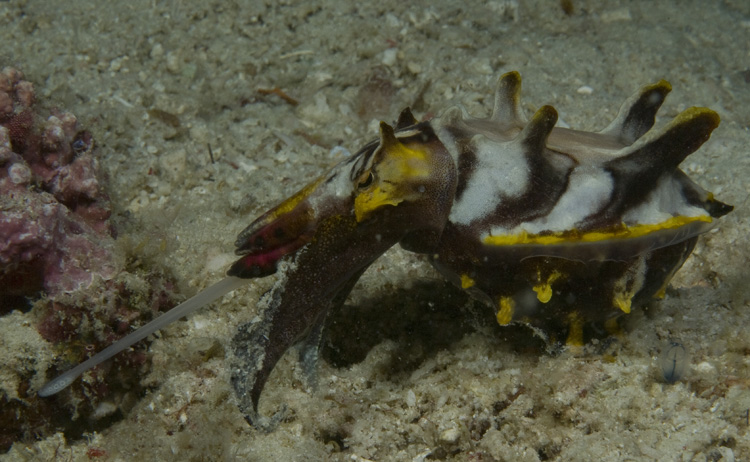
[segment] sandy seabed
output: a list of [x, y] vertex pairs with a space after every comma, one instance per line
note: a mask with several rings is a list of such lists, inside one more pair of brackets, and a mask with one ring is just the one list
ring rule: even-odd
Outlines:
[[[378, 120], [392, 121], [404, 105], [423, 118], [459, 103], [478, 116], [489, 112], [498, 75], [516, 69], [524, 77], [523, 104], [527, 114], [544, 104], [554, 104], [566, 125], [595, 131], [609, 124], [623, 100], [642, 85], [666, 78], [674, 87], [656, 122], [661, 125], [691, 105], [716, 109], [723, 121], [708, 143], [681, 166], [694, 180], [737, 208], [705, 236], [673, 282], [665, 300], [629, 315], [622, 335], [582, 352], [550, 355], [528, 346], [529, 329], [493, 327], [471, 302], [451, 288], [419, 257], [393, 248], [368, 270], [331, 326], [316, 391], [307, 390], [293, 353], [278, 364], [264, 392], [260, 410], [267, 415], [286, 404], [288, 417], [268, 435], [249, 427], [236, 407], [223, 354], [200, 360], [205, 344], [227, 346], [237, 325], [256, 316], [256, 303], [273, 278], [254, 281], [201, 312], [164, 330], [150, 345], [151, 367], [144, 370], [145, 392], [134, 401], [106, 403], [122, 412], [122, 418], [92, 434], [67, 441], [61, 433], [16, 442], [2, 460], [267, 460], [684, 461], [750, 460], [748, 417], [750, 406], [750, 297], [745, 270], [750, 257], [747, 204], [750, 173], [750, 4], [742, 0], [649, 2], [512, 0], [455, 2], [248, 1], [26, 2], [0, 1], [0, 65], [21, 68], [39, 95], [72, 112], [95, 136], [115, 215], [135, 223], [130, 240], [166, 243], [144, 247], [151, 261], [173, 274], [186, 297], [220, 279], [233, 257], [233, 239], [252, 219], [304, 185], [341, 156], [340, 145], [352, 152], [376, 135]], [[665, 384], [658, 361], [676, 338], [687, 349], [690, 363], [683, 379]], [[13, 312], [0, 320], [4, 348], [38, 340], [14, 338], [33, 321], [33, 313]], [[259, 91], [279, 88], [300, 104]], [[31, 386], [41, 386], [46, 370], [39, 370]], [[2, 362], [2, 379], [13, 374]], [[39, 343], [37, 351], [54, 351]]]

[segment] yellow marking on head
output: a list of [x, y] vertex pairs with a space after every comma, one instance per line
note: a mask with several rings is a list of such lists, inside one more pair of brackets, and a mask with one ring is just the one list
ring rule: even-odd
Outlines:
[[514, 300], [510, 297], [502, 296], [504, 297], [500, 297], [499, 304], [499, 309], [496, 315], [496, 318], [499, 325], [508, 325], [512, 320], [513, 315], [515, 310], [515, 304]]
[[272, 222], [280, 216], [292, 211], [318, 187], [324, 178], [320, 177], [300, 190], [296, 193], [284, 201], [275, 208], [271, 210], [266, 220], [267, 223]]
[[[537, 295], [538, 300], [542, 303], [547, 303], [552, 298], [553, 292], [551, 284], [564, 275], [560, 272], [556, 270], [550, 274], [544, 282], [540, 282], [532, 287], [532, 288]], [[541, 275], [538, 271], [537, 275], [538, 279], [541, 279]]]
[[461, 277], [461, 288], [463, 289], [467, 289], [473, 287], [476, 283], [470, 276], [466, 274], [462, 274]]
[[577, 312], [573, 312], [568, 315], [568, 335], [566, 339], [566, 345], [575, 349], [580, 349], [583, 345], [583, 320]]
[[391, 191], [385, 191], [380, 188], [374, 188], [372, 191], [360, 194], [355, 199], [354, 209], [357, 222], [361, 222], [363, 220], [374, 210], [386, 205], [391, 205], [396, 206], [404, 199], [395, 197], [389, 194]]
[[422, 147], [410, 147], [400, 142], [394, 135], [393, 128], [381, 121], [381, 145], [373, 163], [373, 170], [375, 174], [375, 179], [369, 187], [356, 196], [354, 208], [357, 221], [361, 222], [373, 211], [385, 205], [395, 206], [404, 201], [412, 199], [421, 194], [417, 189], [410, 187], [422, 179], [427, 179], [431, 176], [432, 172], [428, 150]]
[[616, 239], [631, 239], [641, 237], [659, 231], [678, 228], [696, 222], [703, 222], [710, 223], [714, 220], [707, 214], [695, 217], [680, 216], [671, 218], [656, 224], [644, 224], [629, 226], [624, 224], [616, 229], [604, 231], [593, 231], [582, 233], [574, 229], [574, 230], [542, 235], [530, 234], [525, 231], [511, 235], [486, 236], [483, 240], [484, 244], [499, 246], [522, 245], [549, 245], [571, 243], [579, 243], [598, 242]]

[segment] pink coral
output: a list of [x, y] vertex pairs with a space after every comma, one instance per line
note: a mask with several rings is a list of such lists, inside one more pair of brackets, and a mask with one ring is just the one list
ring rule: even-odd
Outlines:
[[[115, 243], [109, 199], [104, 189], [94, 149], [94, 140], [90, 132], [79, 129], [77, 119], [73, 114], [55, 109], [42, 111], [35, 102], [33, 85], [23, 79], [23, 73], [6, 67], [0, 73], [0, 315], [15, 309], [27, 309], [31, 298], [40, 299], [34, 306], [37, 329], [43, 338], [57, 347], [62, 357], [72, 362], [78, 362], [128, 333], [136, 326], [148, 320], [163, 307], [172, 305], [171, 282], [157, 272], [130, 274]], [[146, 356], [142, 350], [134, 349], [106, 366], [92, 371], [91, 379], [74, 388], [71, 395], [55, 404], [37, 398], [33, 392], [24, 388], [16, 393], [26, 401], [21, 403], [0, 397], [0, 451], [18, 435], [43, 433], [52, 428], [43, 416], [74, 408], [77, 415], [90, 415], [100, 399], [110, 394], [137, 389], [136, 367], [145, 364]], [[121, 281], [140, 281], [137, 292]], [[26, 370], [14, 372], [25, 377]]]
[[50, 296], [89, 287], [94, 276], [111, 279], [117, 269], [113, 266], [109, 200], [99, 182], [97, 163], [92, 154], [93, 143], [89, 133], [77, 131], [77, 119], [73, 114], [55, 111], [43, 122], [40, 135], [35, 130], [35, 113], [31, 107], [34, 100], [33, 85], [22, 79], [22, 73], [7, 67], [0, 74], [0, 191], [3, 211], [0, 217], [0, 233], [4, 238], [0, 244], [0, 296], [30, 296], [43, 289]]

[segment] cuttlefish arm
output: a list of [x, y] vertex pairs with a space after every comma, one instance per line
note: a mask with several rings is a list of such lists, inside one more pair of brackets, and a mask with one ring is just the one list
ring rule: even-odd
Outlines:
[[305, 339], [305, 345], [300, 355], [308, 361], [302, 362], [309, 374], [314, 364], [325, 318], [330, 309], [341, 305], [365, 269], [378, 256], [372, 257], [375, 252], [384, 252], [398, 240], [391, 237], [380, 241], [379, 245], [362, 245], [361, 234], [351, 232], [351, 221], [342, 220], [338, 223], [330, 223], [327, 230], [328, 235], [324, 242], [315, 242], [302, 249], [291, 262], [282, 265], [283, 273], [272, 290], [265, 294], [258, 305], [262, 312], [260, 317], [240, 326], [232, 342], [233, 360], [231, 366], [231, 382], [238, 398], [239, 406], [248, 421], [257, 426], [267, 428], [264, 419], [257, 415], [258, 402], [268, 377], [278, 361], [290, 347], [299, 341]]
[[251, 424], [264, 426], [257, 412], [258, 402], [269, 375], [280, 358], [292, 346], [307, 337], [301, 356], [308, 371], [315, 359], [325, 317], [331, 308], [342, 305], [356, 282], [369, 265], [390, 247], [400, 241], [412, 251], [427, 252], [437, 241], [447, 220], [456, 188], [456, 168], [453, 160], [428, 123], [418, 124], [407, 108], [401, 115], [395, 129], [382, 122], [380, 139], [368, 144], [356, 154], [336, 165], [324, 175], [257, 219], [240, 234], [235, 244], [240, 257], [229, 269], [227, 277], [48, 383], [39, 392], [39, 396], [50, 396], [65, 388], [84, 372], [172, 322], [192, 312], [240, 286], [245, 280], [280, 273], [275, 285], [259, 302], [259, 318], [241, 326], [232, 342], [233, 353], [231, 379], [242, 412]]

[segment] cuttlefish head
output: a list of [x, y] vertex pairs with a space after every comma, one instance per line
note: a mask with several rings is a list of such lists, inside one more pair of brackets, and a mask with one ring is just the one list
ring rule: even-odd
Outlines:
[[307, 336], [309, 348], [303, 349], [303, 356], [314, 357], [325, 315], [333, 305], [341, 305], [365, 269], [386, 250], [398, 242], [413, 251], [428, 252], [437, 244], [451, 208], [456, 186], [456, 168], [452, 158], [427, 122], [417, 123], [407, 108], [401, 115], [395, 129], [385, 123], [380, 124], [380, 137], [256, 220], [238, 236], [236, 253], [242, 257], [231, 266], [227, 275], [243, 278], [263, 277], [276, 272], [282, 261], [286, 262], [276, 285], [259, 303], [262, 321], [241, 326], [233, 341], [235, 361], [231, 378], [242, 409], [249, 421], [257, 423], [257, 405], [263, 387], [276, 362], [290, 346]]
[[[325, 174], [258, 218], [240, 233], [236, 241], [236, 254], [243, 256], [230, 267], [228, 275], [244, 278], [264, 277], [276, 272], [278, 262], [284, 257], [294, 254], [305, 245], [318, 241], [331, 231], [331, 221], [346, 223], [351, 232], [367, 229], [373, 232], [371, 240], [381, 240], [386, 234], [413, 241], [419, 234], [439, 234], [446, 221], [455, 190], [456, 176], [454, 163], [428, 123], [416, 124], [407, 108], [402, 114], [395, 130], [383, 121], [380, 126], [380, 139], [369, 143], [356, 154], [335, 166]], [[389, 229], [376, 229], [380, 225]]]

